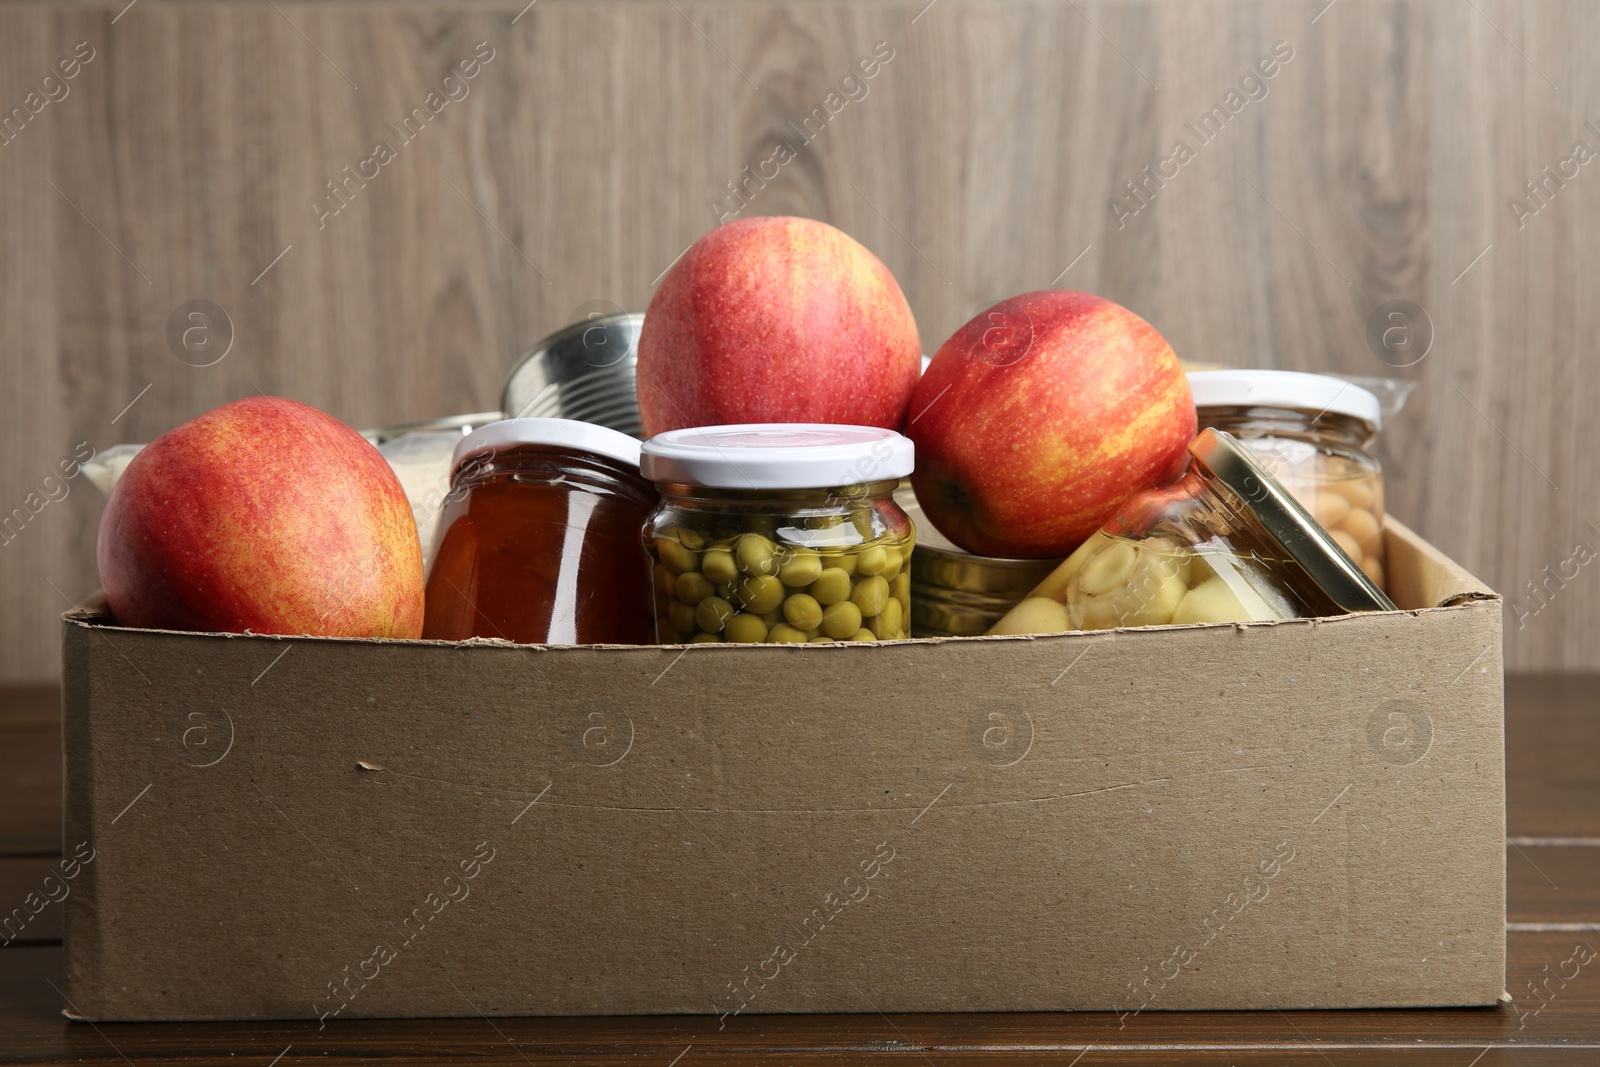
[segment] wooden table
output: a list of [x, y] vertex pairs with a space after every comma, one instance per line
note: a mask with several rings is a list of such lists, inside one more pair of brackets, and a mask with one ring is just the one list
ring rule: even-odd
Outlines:
[[[1537, 676], [1508, 679], [1507, 713], [1509, 991], [1516, 1001], [1495, 1009], [1228, 1013], [1145, 1013], [1120, 1026], [1114, 1014], [743, 1016], [720, 1032], [711, 1017], [344, 1021], [319, 1031], [316, 1022], [85, 1025], [62, 1018], [59, 909], [48, 909], [0, 953], [0, 1063], [115, 1063], [344, 1064], [384, 1057], [513, 1065], [538, 1063], [694, 1065], [709, 1062], [851, 1064], [872, 1053], [910, 1063], [1207, 1064], [1386, 1064], [1488, 1067], [1501, 1063], [1600, 1066], [1600, 958], [1563, 985], [1551, 976], [1542, 1000], [1531, 995], [1531, 984], [1553, 975], [1581, 944], [1600, 951], [1600, 676]], [[55, 690], [0, 690], [0, 904], [7, 911], [39, 884], [60, 849], [60, 756]]]

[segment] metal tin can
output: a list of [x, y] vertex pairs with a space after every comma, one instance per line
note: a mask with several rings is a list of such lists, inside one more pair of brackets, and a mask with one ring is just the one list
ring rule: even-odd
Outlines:
[[636, 392], [637, 342], [645, 315], [635, 312], [624, 312], [593, 317], [570, 325], [535, 343], [511, 372], [501, 398], [507, 418], [560, 418], [595, 423], [640, 439], [643, 433]]
[[941, 535], [927, 519], [909, 486], [903, 486], [894, 496], [916, 525], [918, 547], [911, 560], [911, 632], [913, 637], [977, 636], [984, 634], [1060, 563], [1060, 559], [1016, 559], [978, 556], [963, 551]]

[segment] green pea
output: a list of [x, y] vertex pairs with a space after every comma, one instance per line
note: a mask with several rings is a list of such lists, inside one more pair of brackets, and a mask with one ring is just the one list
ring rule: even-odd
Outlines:
[[890, 598], [888, 583], [880, 576], [869, 576], [858, 579], [850, 600], [860, 611], [863, 616], [875, 616], [880, 613]]
[[684, 635], [678, 631], [667, 617], [658, 617], [656, 621], [656, 639], [658, 644], [676, 644], [684, 641]]
[[735, 643], [761, 643], [766, 640], [769, 628], [759, 615], [741, 612], [728, 621], [726, 628], [727, 641]]
[[904, 562], [904, 557], [898, 549], [891, 546], [885, 550], [886, 562], [884, 569], [879, 573], [884, 579], [891, 582], [899, 576], [902, 570]]
[[763, 535], [769, 538], [774, 536], [779, 524], [778, 517], [769, 515], [746, 516], [744, 521], [746, 530], [755, 533]]
[[858, 574], [873, 576], [882, 574], [889, 564], [889, 554], [883, 546], [875, 545], [862, 551], [858, 558]]
[[872, 540], [878, 535], [875, 531], [873, 522], [874, 514], [870, 509], [858, 509], [851, 514], [851, 522], [864, 541]]
[[819, 626], [823, 617], [823, 609], [819, 602], [808, 594], [800, 593], [788, 596], [783, 604], [783, 614], [788, 623], [802, 630], [810, 630]]
[[677, 576], [675, 584], [675, 594], [678, 600], [692, 606], [697, 605], [706, 598], [714, 594], [713, 584], [702, 574], [694, 570]]
[[760, 616], [767, 626], [769, 631], [774, 627], [784, 623], [784, 617], [781, 609], [775, 609], [765, 613]]
[[689, 634], [697, 631], [696, 608], [680, 601], [674, 600], [668, 607], [668, 618], [673, 628], [681, 634]]
[[869, 629], [861, 628], [844, 640], [862, 642], [868, 642], [877, 640], [876, 635]]
[[733, 606], [725, 599], [715, 596], [709, 596], [701, 601], [694, 610], [694, 617], [700, 629], [708, 633], [720, 633], [734, 613]]
[[675, 589], [676, 575], [669, 569], [660, 563], [653, 565], [653, 577], [657, 594], [664, 600], [675, 596]]
[[703, 534], [693, 528], [680, 526], [675, 529], [675, 536], [684, 547], [694, 551], [699, 551], [705, 547], [705, 538]]
[[847, 600], [851, 594], [851, 586], [849, 574], [839, 567], [828, 567], [822, 571], [809, 590], [811, 596], [824, 606]]
[[909, 609], [911, 574], [907, 571], [899, 574], [891, 580], [891, 592], [895, 599], [901, 601], [903, 609]]
[[742, 578], [735, 587], [737, 597], [745, 609], [755, 614], [760, 615], [778, 608], [782, 603], [785, 590], [778, 578], [768, 575]]
[[862, 628], [862, 616], [860, 611], [853, 603], [845, 602], [831, 604], [824, 610], [821, 625], [822, 632], [828, 636], [838, 638], [846, 638]]
[[854, 552], [846, 552], [826, 559], [826, 566], [843, 570], [848, 575], [853, 575], [857, 573], [858, 567], [858, 554]]
[[704, 633], [699, 633], [690, 639], [688, 643], [719, 643], [723, 642], [723, 638], [720, 634]]
[[674, 573], [680, 574], [696, 570], [699, 564], [699, 557], [697, 552], [688, 549], [675, 538], [663, 536], [656, 539], [657, 554], [663, 564]]
[[731, 582], [737, 577], [738, 571], [732, 552], [725, 548], [714, 548], [705, 551], [701, 561], [701, 573], [712, 582]]
[[887, 640], [900, 638], [903, 634], [902, 629], [903, 616], [900, 602], [891, 598], [886, 601], [880, 614], [871, 620], [869, 627], [878, 638]]
[[780, 565], [777, 573], [780, 580], [784, 585], [792, 587], [805, 587], [816, 581], [823, 569], [822, 559], [815, 551], [805, 548], [793, 548], [788, 551]]
[[797, 644], [806, 643], [807, 639], [804, 632], [786, 624], [779, 624], [771, 629], [767, 638], [767, 643], [792, 643]]
[[755, 576], [764, 576], [774, 574], [776, 567], [772, 542], [760, 534], [754, 533], [747, 533], [738, 540], [735, 550], [735, 555], [739, 570], [746, 575]]

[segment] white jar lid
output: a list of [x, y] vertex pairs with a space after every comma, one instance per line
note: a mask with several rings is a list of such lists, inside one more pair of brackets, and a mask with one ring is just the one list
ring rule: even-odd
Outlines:
[[703, 487], [752, 490], [821, 489], [905, 477], [914, 469], [914, 449], [911, 440], [894, 431], [878, 427], [801, 423], [767, 423], [686, 428], [662, 433], [643, 443], [641, 473], [651, 481], [689, 484]]
[[1196, 408], [1245, 406], [1290, 408], [1318, 414], [1326, 412], [1353, 417], [1369, 423], [1376, 429], [1381, 428], [1381, 409], [1378, 397], [1368, 390], [1343, 379], [1325, 375], [1275, 370], [1230, 370], [1192, 371], [1187, 375]]
[[638, 440], [623, 433], [597, 424], [575, 420], [548, 418], [519, 418], [493, 422], [465, 436], [455, 447], [451, 463], [452, 473], [467, 459], [523, 445], [540, 445], [590, 453], [611, 459], [631, 468], [638, 466], [641, 445]]

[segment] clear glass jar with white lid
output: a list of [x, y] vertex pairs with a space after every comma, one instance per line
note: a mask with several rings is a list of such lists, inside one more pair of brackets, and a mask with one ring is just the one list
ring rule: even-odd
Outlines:
[[916, 539], [911, 521], [892, 495], [914, 464], [912, 441], [893, 431], [874, 427], [818, 424], [750, 424], [673, 430], [648, 440], [642, 448], [641, 473], [660, 490], [662, 501], [642, 531], [651, 562], [658, 643], [822, 643], [909, 638], [910, 558]]
[[1218, 370], [1192, 372], [1188, 375], [1202, 429], [1209, 427], [1232, 433], [1292, 493], [1381, 589], [1385, 584], [1383, 535], [1383, 477], [1381, 465], [1369, 449], [1382, 425], [1380, 400], [1370, 391], [1344, 379], [1324, 375], [1274, 370]]
[[1393, 610], [1395, 606], [1290, 493], [1230, 434], [1207, 428], [1188, 445], [1192, 461], [1186, 474], [1171, 486], [1147, 488], [1129, 497], [1110, 521], [1088, 539], [988, 632], [997, 635], [1093, 630], [1154, 625], [1264, 621], [1343, 614], [1348, 612]]

